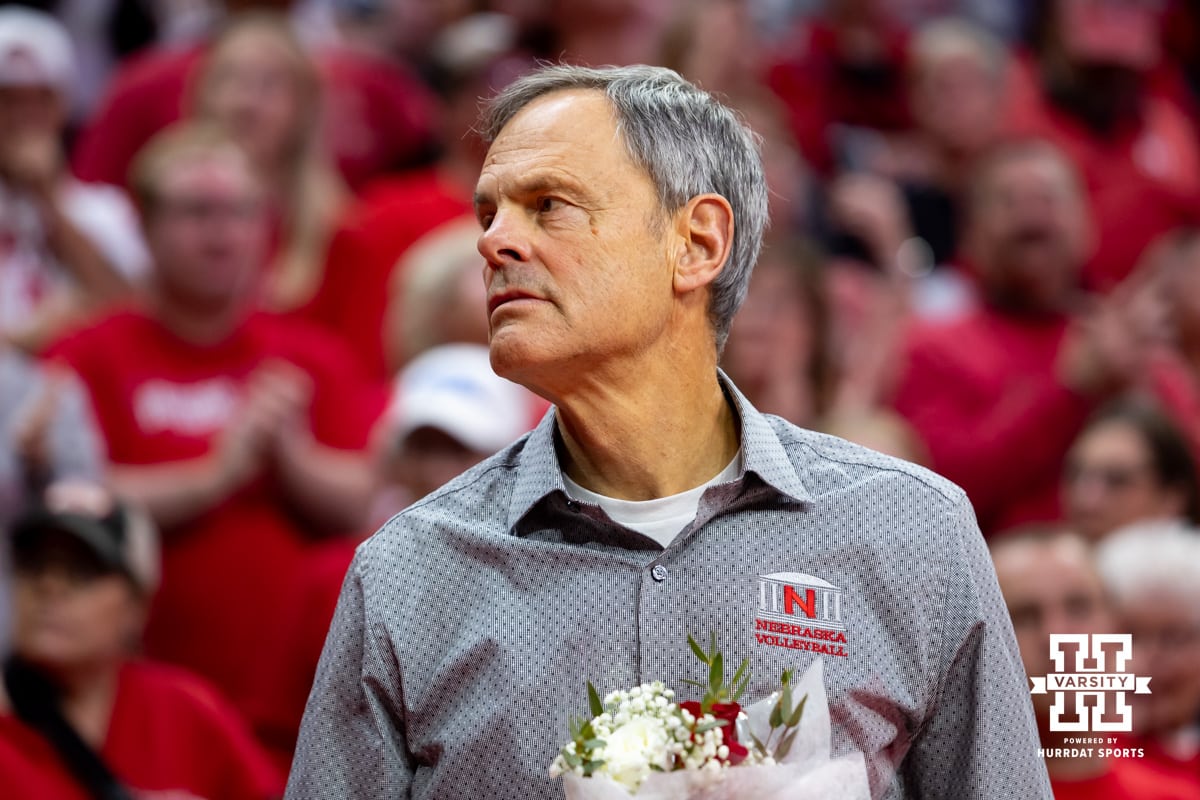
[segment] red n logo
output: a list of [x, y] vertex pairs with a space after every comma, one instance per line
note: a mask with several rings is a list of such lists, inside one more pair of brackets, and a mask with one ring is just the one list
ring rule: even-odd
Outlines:
[[810, 588], [806, 589], [804, 598], [802, 599], [795, 589], [789, 585], [784, 585], [784, 605], [785, 613], [789, 615], [795, 615], [794, 607], [797, 605], [807, 618], [815, 618], [815, 590]]

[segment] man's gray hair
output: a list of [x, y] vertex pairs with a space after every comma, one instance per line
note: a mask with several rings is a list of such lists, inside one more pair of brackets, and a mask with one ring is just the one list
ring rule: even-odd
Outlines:
[[565, 65], [546, 66], [519, 78], [485, 106], [478, 130], [490, 144], [509, 121], [529, 103], [552, 92], [576, 89], [603, 90], [614, 110], [620, 134], [632, 160], [646, 170], [657, 189], [661, 205], [668, 213], [678, 210], [697, 194], [716, 193], [727, 199], [733, 209], [734, 233], [730, 255], [712, 286], [709, 314], [719, 351], [724, 345], [732, 318], [743, 301], [768, 219], [767, 191], [757, 138], [733, 111], [671, 69], [649, 66], [590, 68]]

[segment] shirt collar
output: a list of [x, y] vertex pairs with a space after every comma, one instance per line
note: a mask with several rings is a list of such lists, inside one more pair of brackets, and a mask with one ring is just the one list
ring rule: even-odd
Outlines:
[[[718, 378], [741, 423], [742, 470], [737, 480], [743, 482], [747, 474], [752, 474], [781, 494], [800, 502], [809, 502], [813, 497], [802, 483], [776, 432], [764, 415], [754, 408], [723, 371], [718, 370]], [[557, 492], [566, 500], [567, 496], [556, 446], [556, 409], [552, 407], [526, 440], [518, 459], [517, 473], [509, 508], [507, 523], [509, 532], [542, 500]]]

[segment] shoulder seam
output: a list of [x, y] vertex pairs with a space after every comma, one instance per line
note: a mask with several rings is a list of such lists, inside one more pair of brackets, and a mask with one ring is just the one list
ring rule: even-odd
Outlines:
[[[816, 456], [835, 463], [853, 466], [865, 467], [904, 476], [920, 483], [937, 493], [949, 502], [957, 504], [965, 499], [965, 495], [960, 488], [958, 491], [947, 490], [943, 483], [956, 486], [946, 478], [939, 476], [936, 482], [917, 472], [895, 466], [889, 466], [878, 464], [873, 464], [847, 458], [840, 458], [818, 448], [814, 443], [803, 440], [793, 436], [788, 436], [790, 442], [804, 447]], [[922, 470], [926, 469], [913, 464]]]

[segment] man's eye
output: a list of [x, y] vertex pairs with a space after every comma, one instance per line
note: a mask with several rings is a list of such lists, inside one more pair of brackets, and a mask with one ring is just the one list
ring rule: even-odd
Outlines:
[[561, 207], [562, 203], [559, 199], [551, 197], [543, 197], [538, 200], [538, 212], [545, 213], [551, 212]]

